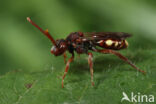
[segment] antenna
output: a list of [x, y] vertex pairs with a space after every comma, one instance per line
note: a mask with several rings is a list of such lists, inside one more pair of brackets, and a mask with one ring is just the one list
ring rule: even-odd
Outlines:
[[52, 43], [56, 46], [56, 43], [54, 39], [50, 34], [48, 31], [48, 29], [45, 30], [45, 31], [41, 28], [28, 17], [27, 16], [27, 20], [34, 26], [38, 29], [46, 36], [50, 39]]

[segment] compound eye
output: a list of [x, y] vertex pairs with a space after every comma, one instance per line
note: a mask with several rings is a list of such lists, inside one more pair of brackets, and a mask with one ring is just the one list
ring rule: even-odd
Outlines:
[[57, 54], [58, 48], [57, 50], [56, 46], [53, 46], [51, 49], [51, 53], [55, 54], [56, 52]]
[[56, 51], [56, 47], [54, 46], [52, 46], [51, 51], [54, 51], [52, 52]]

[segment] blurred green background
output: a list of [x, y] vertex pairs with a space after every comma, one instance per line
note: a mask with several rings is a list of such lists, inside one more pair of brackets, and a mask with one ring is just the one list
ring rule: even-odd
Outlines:
[[[1, 0], [0, 3], [0, 72], [0, 104], [13, 104], [13, 102], [21, 104], [29, 102], [29, 104], [41, 104], [62, 103], [66, 104], [71, 103], [96, 103], [98, 104], [106, 102], [108, 103], [112, 96], [108, 97], [106, 91], [108, 86], [111, 87], [113, 83], [115, 87], [118, 80], [126, 78], [124, 83], [127, 83], [126, 87], [130, 87], [126, 81], [131, 80], [136, 91], [142, 86], [147, 87], [156, 84], [155, 58], [156, 46], [156, 0], [43, 0]], [[65, 80], [65, 89], [61, 89], [61, 77], [64, 71], [64, 64], [63, 57], [56, 57], [50, 54], [50, 49], [52, 45], [49, 40], [26, 20], [26, 17], [31, 17], [31, 19], [44, 29], [48, 29], [55, 39], [60, 38], [64, 38], [71, 32], [79, 31], [86, 32], [126, 32], [134, 35], [128, 40], [130, 45], [128, 49], [120, 51], [126, 56], [134, 62], [139, 67], [148, 72], [146, 77], [139, 74], [140, 78], [138, 78], [138, 73], [128, 65], [111, 55], [103, 55], [95, 53], [94, 69], [95, 75], [95, 89], [90, 86], [90, 75], [89, 68], [87, 64], [86, 55], [80, 58], [79, 61], [77, 57], [70, 67], [69, 74]], [[39, 84], [37, 88], [25, 97], [20, 98], [20, 96], [25, 95], [26, 92], [25, 83], [38, 83]], [[152, 87], [149, 91], [140, 90], [144, 92], [156, 94], [156, 87]], [[118, 94], [120, 96], [112, 100], [116, 103], [120, 103], [120, 98], [122, 93], [122, 89]], [[40, 90], [44, 96], [49, 96], [49, 98], [38, 95], [34, 95], [39, 93]], [[113, 91], [115, 93], [121, 88], [116, 87]], [[132, 81], [131, 77], [139, 80]], [[15, 96], [13, 97], [9, 97], [8, 93]], [[14, 93], [14, 87], [17, 87], [18, 88]], [[62, 97], [61, 98], [54, 96], [55, 94]], [[34, 97], [35, 96], [34, 100], [28, 100]], [[112, 78], [120, 78], [115, 80], [116, 82]], [[92, 100], [96, 96], [97, 100]], [[105, 81], [105, 78], [111, 80]], [[47, 87], [43, 90], [41, 87]], [[141, 84], [137, 85], [138, 81]], [[143, 78], [142, 82], [139, 81]], [[13, 85], [15, 86], [13, 87], [9, 87]], [[130, 92], [135, 90], [129, 90]], [[86, 94], [86, 98], [83, 97]], [[96, 95], [93, 97], [92, 94]], [[102, 90], [99, 86], [103, 88]]]

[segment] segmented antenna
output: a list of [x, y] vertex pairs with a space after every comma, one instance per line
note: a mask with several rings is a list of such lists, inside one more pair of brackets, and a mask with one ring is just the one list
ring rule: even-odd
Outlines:
[[48, 29], [45, 30], [45, 31], [41, 28], [28, 17], [27, 16], [27, 20], [34, 26], [38, 29], [46, 36], [50, 39], [52, 43], [56, 46], [56, 43], [54, 39], [50, 34], [48, 31]]

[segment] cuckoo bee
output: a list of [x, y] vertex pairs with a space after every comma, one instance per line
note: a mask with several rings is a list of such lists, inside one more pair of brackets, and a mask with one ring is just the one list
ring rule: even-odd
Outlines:
[[[126, 62], [130, 65], [135, 69], [144, 74], [145, 74], [145, 71], [142, 70], [137, 67], [127, 58], [115, 50], [119, 50], [124, 49], [128, 47], [128, 43], [126, 40], [126, 38], [130, 37], [131, 35], [127, 33], [121, 32], [90, 32], [86, 33], [80, 32], [73, 32], [68, 35], [66, 39], [59, 39], [55, 40], [50, 34], [48, 31], [49, 30], [44, 30], [41, 28], [34, 22], [28, 17], [27, 16], [27, 20], [34, 26], [38, 29], [51, 41], [53, 45], [51, 49], [51, 53], [55, 55], [55, 56], [59, 56], [63, 55], [65, 64], [66, 64], [65, 71], [62, 78], [62, 89], [64, 85], [64, 79], [68, 71], [70, 63], [74, 60], [74, 52], [76, 52], [78, 54], [84, 54], [88, 55], [88, 62], [90, 69], [91, 78], [91, 82], [92, 86], [94, 86], [93, 75], [93, 56], [92, 51], [104, 54], [113, 54], [122, 60]], [[66, 62], [66, 51], [68, 51], [72, 56]], [[102, 48], [99, 48], [100, 47]]]

